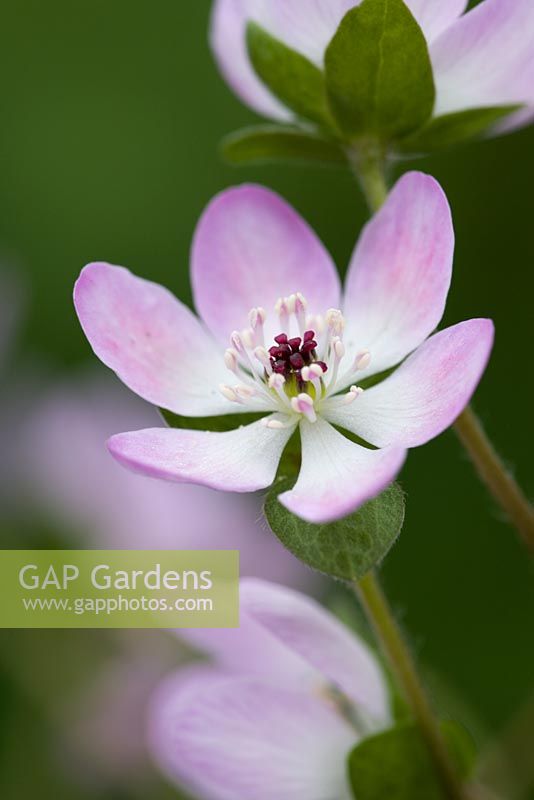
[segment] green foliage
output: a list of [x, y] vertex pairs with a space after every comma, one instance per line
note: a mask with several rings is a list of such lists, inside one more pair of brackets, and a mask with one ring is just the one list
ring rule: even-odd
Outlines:
[[342, 130], [351, 138], [370, 137], [385, 141], [406, 135], [423, 126], [432, 113], [435, 99], [435, 91], [432, 67], [424, 34], [403, 0], [366, 0], [346, 14], [326, 51], [326, 85], [332, 111]]
[[305, 57], [271, 35], [255, 23], [250, 22], [247, 27], [246, 38], [249, 56], [253, 67], [260, 79], [283, 104], [300, 116], [330, 128], [332, 121], [328, 108], [323, 72]]
[[347, 165], [347, 157], [341, 146], [318, 136], [298, 129], [272, 125], [248, 127], [227, 136], [222, 143], [222, 153], [226, 161], [234, 165], [275, 161], [297, 161], [330, 165]]
[[242, 426], [250, 424], [262, 418], [266, 414], [258, 413], [242, 413], [208, 417], [187, 417], [178, 415], [165, 409], [160, 408], [159, 411], [167, 425], [172, 428], [195, 430], [204, 430], [220, 432], [229, 431]]
[[398, 149], [403, 152], [422, 153], [436, 151], [477, 137], [483, 134], [495, 124], [522, 107], [517, 105], [508, 105], [470, 109], [433, 118], [420, 131], [398, 143]]
[[[426, 745], [417, 727], [411, 724], [402, 724], [360, 742], [351, 753], [348, 760], [349, 776], [354, 795], [359, 800], [443, 800], [448, 800], [440, 785]], [[454, 722], [444, 722], [441, 727], [443, 736], [453, 762], [462, 778], [468, 778], [474, 766], [475, 752], [472, 740], [464, 728]]]
[[278, 495], [292, 487], [294, 479], [285, 478], [274, 484], [267, 496], [264, 509], [269, 525], [285, 547], [304, 563], [332, 577], [352, 582], [362, 577], [382, 560], [395, 542], [401, 530], [404, 518], [404, 495], [399, 486], [394, 484], [378, 497], [368, 502], [354, 513], [340, 520], [320, 525], [309, 523], [292, 514], [278, 501]]

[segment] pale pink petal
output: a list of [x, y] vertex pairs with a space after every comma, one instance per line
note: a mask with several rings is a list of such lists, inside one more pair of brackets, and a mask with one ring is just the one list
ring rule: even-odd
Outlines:
[[294, 428], [274, 429], [264, 426], [261, 420], [228, 432], [218, 432], [161, 428], [154, 428], [133, 432], [118, 434], [108, 441], [109, 450], [118, 461], [132, 470], [153, 477], [183, 483], [194, 483], [225, 491], [250, 492], [264, 488], [272, 484], [282, 452]]
[[325, 420], [319, 418], [315, 423], [301, 422], [300, 428], [302, 444], [302, 465], [298, 479], [293, 489], [280, 495], [279, 500], [293, 513], [312, 523], [324, 523], [347, 515], [368, 500], [376, 496], [392, 482], [402, 466], [405, 456], [404, 451], [399, 449], [371, 450], [354, 443], [337, 431]]
[[206, 800], [335, 800], [347, 800], [351, 797], [346, 776], [346, 756], [358, 740], [358, 736], [327, 702], [305, 690], [289, 689], [266, 680], [224, 677], [219, 675], [185, 678], [180, 673], [163, 685], [155, 697], [151, 709], [149, 734], [150, 748], [157, 762], [171, 779]]
[[530, 0], [485, 0], [454, 23], [431, 45], [431, 57], [434, 68], [437, 93], [435, 114], [440, 115], [474, 107], [504, 105], [519, 103], [534, 103], [534, 3]]
[[339, 280], [334, 263], [319, 239], [303, 219], [277, 194], [260, 186], [244, 185], [222, 192], [208, 205], [197, 227], [192, 252], [192, 282], [196, 308], [212, 332], [223, 342], [228, 342], [231, 333], [249, 326], [248, 313], [253, 307], [263, 307], [268, 315], [266, 326], [267, 339], [281, 332], [278, 317], [273, 313], [277, 299], [299, 292], [307, 298], [310, 313], [323, 313], [329, 307], [339, 304]]
[[423, 30], [427, 42], [432, 42], [439, 34], [453, 23], [463, 12], [468, 4], [469, 0], [405, 0], [406, 4], [409, 8]]
[[[405, 175], [398, 181], [385, 204], [365, 228], [356, 247], [349, 270], [345, 289], [344, 310], [347, 327], [345, 335], [347, 362], [359, 351], [368, 349], [372, 355], [369, 368], [357, 375], [359, 381], [368, 374], [376, 374], [398, 363], [426, 339], [438, 324], [442, 316], [451, 279], [454, 244], [454, 235], [449, 205], [441, 187], [433, 178], [422, 173], [412, 172]], [[348, 377], [347, 384], [356, 380], [353, 375]]]
[[389, 696], [383, 673], [369, 648], [353, 633], [315, 601], [303, 594], [264, 581], [244, 578], [241, 582], [240, 595], [240, 611], [253, 619], [277, 640], [299, 655], [346, 695], [369, 713], [377, 721], [385, 725], [389, 718]]
[[494, 333], [493, 323], [486, 319], [473, 319], [448, 328], [434, 335], [417, 350], [387, 379], [363, 393], [353, 404], [327, 412], [330, 421], [341, 426], [379, 447], [413, 447], [426, 443], [451, 425], [468, 403], [478, 384], [487, 364], [492, 346]]
[[217, 346], [196, 317], [165, 288], [135, 276], [125, 268], [102, 263], [91, 263], [83, 269], [74, 289], [74, 303], [82, 327], [96, 355], [131, 389], [147, 401], [177, 413], [189, 416], [205, 416], [239, 412], [244, 408], [225, 400], [218, 388], [219, 384], [227, 382], [230, 374], [224, 366], [223, 351]]
[[[179, 639], [184, 640], [202, 655], [208, 655], [219, 669], [237, 674], [280, 679], [286, 686], [313, 686], [320, 678], [315, 669], [253, 618], [242, 604], [242, 591], [245, 581], [240, 581], [240, 620], [238, 628], [213, 629], [205, 628], [176, 630]], [[276, 589], [282, 589], [276, 584], [271, 585]], [[267, 534], [272, 537], [272, 532]]]
[[268, 90], [256, 75], [248, 57], [245, 36], [247, 21], [253, 21], [260, 25], [272, 35], [310, 59], [318, 66], [322, 66], [324, 51], [346, 11], [359, 3], [354, 0], [215, 0], [211, 24], [211, 45], [220, 69], [228, 83], [242, 100], [260, 113], [272, 118], [284, 120], [290, 119], [292, 115]]

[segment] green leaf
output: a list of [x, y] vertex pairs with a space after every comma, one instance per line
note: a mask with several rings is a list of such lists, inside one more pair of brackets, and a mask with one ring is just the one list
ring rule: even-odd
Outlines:
[[332, 111], [341, 128], [352, 137], [370, 137], [385, 141], [405, 135], [421, 127], [431, 115], [435, 99], [435, 91], [432, 67], [424, 34], [403, 0], [365, 0], [346, 14], [327, 49], [325, 59], [327, 91]]
[[159, 411], [167, 425], [172, 428], [196, 430], [204, 430], [220, 432], [229, 431], [242, 426], [251, 424], [266, 415], [262, 413], [242, 413], [208, 417], [187, 417], [178, 415], [165, 409], [160, 408]]
[[398, 149], [403, 152], [420, 153], [431, 152], [447, 147], [478, 137], [499, 121], [520, 109], [521, 105], [508, 105], [470, 109], [436, 117], [429, 122], [418, 132], [398, 143]]
[[[349, 776], [354, 796], [360, 800], [445, 800], [449, 797], [442, 790], [426, 745], [417, 727], [411, 723], [397, 726], [360, 742], [351, 753], [348, 760]], [[442, 723], [442, 733], [453, 763], [462, 779], [468, 778], [474, 766], [475, 752], [472, 740], [464, 728], [453, 722]]]
[[236, 132], [226, 137], [222, 143], [222, 154], [228, 162], [235, 165], [253, 163], [275, 161], [296, 161], [329, 165], [346, 165], [348, 161], [343, 149], [335, 143], [315, 135], [306, 133], [294, 128], [285, 128], [281, 126], [254, 126]]
[[404, 520], [404, 495], [399, 486], [394, 484], [378, 497], [368, 502], [354, 513], [338, 521], [320, 525], [309, 523], [295, 516], [279, 502], [278, 495], [292, 487], [294, 479], [283, 479], [274, 484], [266, 498], [264, 511], [270, 526], [285, 547], [306, 564], [330, 576], [351, 582], [362, 577], [384, 558], [398, 537]]
[[319, 68], [305, 57], [274, 37], [254, 22], [249, 22], [247, 26], [246, 38], [249, 56], [253, 67], [259, 78], [281, 102], [299, 116], [312, 120], [320, 125], [331, 127], [333, 123], [328, 107], [323, 73]]

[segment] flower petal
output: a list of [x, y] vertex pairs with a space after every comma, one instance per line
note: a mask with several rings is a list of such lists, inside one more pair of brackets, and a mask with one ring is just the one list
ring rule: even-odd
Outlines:
[[194, 483], [225, 491], [250, 492], [265, 488], [273, 482], [282, 452], [294, 429], [290, 428], [278, 429], [267, 428], [262, 420], [228, 432], [218, 432], [154, 428], [115, 435], [108, 442], [109, 450], [119, 462], [133, 470], [154, 477], [184, 483]]
[[451, 425], [468, 403], [486, 367], [493, 342], [494, 330], [492, 321], [485, 319], [473, 319], [448, 328], [434, 335], [411, 355], [390, 377], [365, 392], [351, 405], [328, 412], [330, 421], [351, 431], [380, 447], [413, 447], [426, 443]]
[[423, 30], [427, 42], [432, 42], [439, 34], [453, 23], [464, 11], [468, 4], [468, 0], [429, 0], [405, 0], [407, 5]]
[[[380, 372], [398, 363], [428, 337], [442, 317], [451, 280], [454, 245], [454, 235], [449, 204], [439, 184], [431, 177], [419, 172], [412, 172], [405, 175], [398, 181], [385, 204], [365, 228], [357, 245], [350, 266], [345, 290], [344, 309], [347, 326], [345, 337], [348, 359], [359, 350], [368, 349], [371, 353], [371, 367], [358, 374], [358, 379]], [[353, 375], [347, 379], [347, 385], [355, 380]]]
[[240, 588], [240, 611], [257, 622], [277, 640], [296, 653], [362, 707], [378, 721], [385, 724], [389, 719], [389, 696], [383, 673], [367, 645], [315, 601], [303, 594], [262, 580], [243, 579]]
[[474, 107], [504, 105], [518, 103], [534, 103], [534, 3], [530, 0], [485, 0], [458, 20], [435, 41], [431, 48], [431, 57], [434, 68], [437, 93], [435, 114], [440, 115]]
[[83, 269], [74, 289], [74, 303], [82, 327], [96, 355], [132, 390], [149, 402], [186, 416], [208, 416], [246, 410], [243, 406], [234, 408], [219, 392], [218, 384], [228, 381], [229, 374], [224, 365], [223, 354], [192, 312], [163, 287], [135, 276], [125, 268], [102, 263], [91, 263]]
[[307, 298], [310, 313], [323, 313], [328, 307], [339, 303], [339, 280], [334, 263], [319, 239], [303, 219], [276, 193], [256, 185], [243, 185], [220, 193], [207, 207], [196, 230], [192, 254], [192, 282], [196, 308], [212, 332], [223, 342], [227, 342], [233, 330], [249, 327], [248, 312], [255, 307], [263, 307], [267, 312], [266, 332], [267, 340], [280, 333], [280, 323], [274, 312], [274, 304], [281, 297], [300, 292]]
[[314, 424], [304, 421], [300, 425], [302, 445], [302, 466], [296, 483], [293, 489], [280, 495], [279, 500], [293, 513], [312, 523], [324, 523], [347, 515], [368, 500], [376, 496], [391, 483], [400, 469], [405, 457], [404, 451], [396, 449], [371, 450], [354, 443], [337, 431], [323, 419], [319, 418]]
[[[238, 628], [211, 629], [207, 628], [181, 629], [176, 631], [179, 639], [184, 640], [201, 654], [208, 655], [219, 669], [229, 673], [281, 680], [285, 685], [299, 687], [316, 685], [320, 679], [316, 670], [253, 618], [243, 606], [241, 592], [245, 582], [243, 578], [240, 583], [240, 622]], [[278, 588], [277, 584], [272, 586]]]
[[236, 93], [242, 100], [260, 113], [272, 118], [284, 120], [291, 119], [292, 115], [268, 90], [256, 75], [248, 57], [245, 38], [247, 21], [256, 22], [272, 35], [307, 57], [319, 66], [323, 65], [323, 55], [329, 41], [333, 36], [344, 14], [352, 7], [358, 4], [359, 0], [256, 0], [215, 0], [211, 25], [211, 43], [214, 54], [223, 75]]
[[179, 673], [161, 687], [152, 704], [149, 731], [150, 748], [156, 760], [172, 780], [187, 787], [206, 800], [271, 800], [275, 797], [287, 800], [349, 800], [351, 795], [347, 784], [345, 758], [357, 741], [357, 735], [328, 704], [310, 692], [287, 688], [259, 679], [223, 677], [219, 675], [185, 678]]

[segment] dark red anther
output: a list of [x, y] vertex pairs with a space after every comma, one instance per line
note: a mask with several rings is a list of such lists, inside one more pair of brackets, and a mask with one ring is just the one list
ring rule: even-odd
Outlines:
[[302, 345], [301, 350], [300, 352], [304, 355], [306, 355], [312, 352], [317, 346], [317, 342], [313, 340], [309, 340]]
[[325, 373], [326, 373], [328, 369], [328, 368], [325, 362], [321, 361], [314, 362], [317, 364], [322, 368], [324, 374]]
[[[302, 368], [314, 363], [314, 352], [317, 346], [314, 331], [307, 331], [303, 338], [297, 337], [290, 339], [283, 333], [275, 337], [276, 345], [269, 349], [271, 365], [274, 373], [281, 374], [286, 378], [294, 376], [299, 386], [304, 387], [301, 374]], [[318, 362], [325, 373], [328, 366], [323, 362]]]
[[305, 365], [305, 361], [302, 355], [299, 352], [292, 354], [289, 360], [292, 367], [296, 370], [301, 370]]
[[284, 358], [290, 355], [292, 351], [289, 345], [284, 344], [277, 347], [275, 346], [271, 347], [269, 351], [270, 356], [275, 359], [280, 358]]

